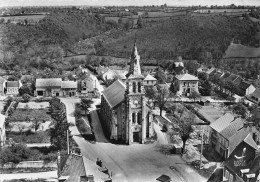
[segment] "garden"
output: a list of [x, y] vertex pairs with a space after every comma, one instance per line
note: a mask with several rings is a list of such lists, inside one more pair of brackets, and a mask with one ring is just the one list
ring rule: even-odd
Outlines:
[[51, 117], [49, 114], [49, 108], [48, 110], [49, 102], [41, 102], [37, 103], [35, 102], [31, 102], [23, 103], [15, 100], [15, 104], [11, 107], [8, 118], [6, 120], [6, 135], [8, 139], [9, 137], [9, 142], [20, 143], [50, 143], [50, 139], [48, 131], [50, 127], [51, 123]]

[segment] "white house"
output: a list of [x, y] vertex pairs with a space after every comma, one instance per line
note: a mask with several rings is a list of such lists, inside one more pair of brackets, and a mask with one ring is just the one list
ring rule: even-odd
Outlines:
[[143, 81], [144, 86], [153, 86], [157, 83], [157, 79], [152, 76], [149, 74], [144, 78], [144, 83]]
[[6, 86], [7, 92], [6, 90], [6, 95], [11, 95], [15, 96], [19, 94], [19, 89], [22, 85], [23, 84], [19, 81], [21, 80], [17, 81], [8, 81], [6, 82]]
[[198, 83], [199, 79], [196, 77], [187, 73], [185, 74], [177, 75], [175, 81], [175, 85], [178, 89], [177, 94], [180, 95], [185, 95], [187, 96], [194, 91], [196, 92], [200, 92], [198, 90]]

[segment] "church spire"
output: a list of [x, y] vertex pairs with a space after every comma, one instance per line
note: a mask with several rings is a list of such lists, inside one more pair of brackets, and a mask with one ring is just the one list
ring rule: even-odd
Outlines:
[[136, 39], [135, 41], [131, 55], [130, 60], [130, 66], [128, 75], [141, 75], [140, 60], [140, 56], [138, 54], [136, 43]]

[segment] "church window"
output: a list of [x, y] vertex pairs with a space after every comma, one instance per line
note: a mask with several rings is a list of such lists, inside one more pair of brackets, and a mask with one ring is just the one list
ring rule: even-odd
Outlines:
[[142, 116], [141, 112], [139, 112], [137, 118], [138, 121], [137, 121], [140, 126], [142, 123]]
[[140, 94], [141, 90], [141, 82], [138, 82], [138, 91]]
[[135, 94], [136, 90], [136, 84], [137, 83], [133, 82], [133, 91]]
[[135, 119], [135, 113], [132, 113], [132, 123], [134, 124], [136, 122]]

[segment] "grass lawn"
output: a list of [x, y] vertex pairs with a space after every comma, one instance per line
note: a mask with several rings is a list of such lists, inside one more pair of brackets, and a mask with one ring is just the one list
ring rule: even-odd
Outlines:
[[6, 132], [6, 137], [8, 138], [12, 138], [15, 143], [50, 143], [50, 136], [48, 135], [48, 131], [41, 131], [34, 133], [30, 132], [26, 132], [22, 134], [14, 132]]
[[21, 121], [21, 122], [35, 119], [36, 118], [41, 121], [49, 121], [51, 120], [51, 116], [48, 113], [48, 109], [19, 109], [17, 108], [11, 115], [9, 119], [10, 119], [11, 122], [17, 122]]

